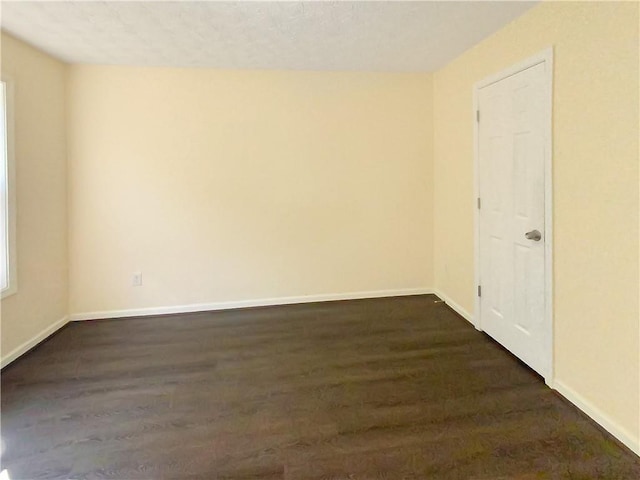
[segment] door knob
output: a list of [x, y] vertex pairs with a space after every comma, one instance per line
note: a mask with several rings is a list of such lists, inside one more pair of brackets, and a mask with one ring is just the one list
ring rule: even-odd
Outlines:
[[540, 241], [542, 237], [541, 232], [537, 230], [533, 230], [526, 233], [525, 236], [527, 239], [535, 241]]

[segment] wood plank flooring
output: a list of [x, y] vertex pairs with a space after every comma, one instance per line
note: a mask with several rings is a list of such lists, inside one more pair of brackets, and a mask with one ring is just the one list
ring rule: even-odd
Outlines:
[[578, 411], [547, 388], [539, 377], [431, 295], [311, 304], [147, 318], [92, 321], [72, 324], [1, 372], [2, 437], [5, 447], [1, 468], [7, 468], [11, 479], [367, 479], [606, 479], [639, 480], [640, 460]]

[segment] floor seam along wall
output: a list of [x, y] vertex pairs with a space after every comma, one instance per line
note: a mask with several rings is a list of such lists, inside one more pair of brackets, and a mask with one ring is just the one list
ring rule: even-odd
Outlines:
[[15, 348], [7, 354], [2, 356], [0, 363], [0, 368], [3, 368], [24, 354], [55, 333], [69, 322], [69, 316], [66, 315], [41, 331]]
[[303, 303], [387, 297], [430, 294], [434, 293], [433, 289], [424, 287], [417, 288], [390, 290], [368, 291], [342, 293], [320, 294], [300, 296], [276, 297], [259, 299], [191, 304], [130, 309], [74, 313], [70, 315], [70, 320], [75, 321], [158, 315], [223, 310], [242, 308], [270, 306]]
[[[3, 368], [39, 344], [64, 326], [70, 321], [76, 321], [186, 313], [293, 304], [401, 296], [435, 294], [462, 317], [474, 325], [473, 316], [465, 309], [440, 290], [422, 287], [423, 288], [354, 292], [339, 294], [323, 294], [302, 296], [278, 297], [250, 300], [191, 304], [175, 306], [150, 307], [145, 308], [77, 313], [65, 316], [52, 324], [14, 349], [2, 358], [0, 362], [0, 368]], [[620, 441], [636, 454], [640, 456], [640, 439], [636, 438], [624, 428], [562, 381], [554, 380], [550, 386]]]
[[554, 380], [550, 387], [572, 403], [575, 406], [636, 454], [640, 456], [640, 439], [633, 436], [630, 432], [620, 425], [597, 407], [562, 381]]
[[[561, 380], [554, 379], [548, 386], [553, 390], [557, 392], [589, 417], [637, 455], [640, 456], [640, 440], [597, 407], [591, 402], [578, 393], [572, 388]], [[451, 308], [466, 320], [475, 326], [473, 315], [471, 314], [448, 296], [438, 289], [434, 289], [433, 293], [441, 299]]]

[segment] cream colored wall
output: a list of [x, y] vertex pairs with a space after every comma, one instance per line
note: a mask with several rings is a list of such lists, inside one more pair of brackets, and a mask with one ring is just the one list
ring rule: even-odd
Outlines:
[[638, 3], [552, 3], [541, 4], [434, 74], [434, 158], [435, 286], [471, 313], [474, 307], [472, 90], [474, 83], [550, 46], [554, 45], [553, 162], [555, 365], [556, 380], [601, 413], [637, 445], [639, 433], [639, 381], [640, 377], [638, 267], [639, 174], [638, 136], [639, 128]]
[[[324, 294], [432, 288], [432, 80], [429, 74], [405, 74], [219, 71], [204, 69], [143, 68], [99, 66], [72, 66], [69, 79], [70, 242], [71, 314]], [[131, 276], [136, 270], [143, 273], [143, 287], [131, 287]]]
[[14, 156], [16, 164], [17, 199], [17, 260], [18, 292], [1, 301], [1, 346], [3, 359], [21, 345], [50, 327], [67, 315], [68, 282], [67, 267], [67, 211], [65, 97], [66, 65], [3, 33], [1, 48], [2, 77], [8, 77], [14, 86]]
[[[207, 70], [82, 66], [70, 67], [67, 95], [69, 163], [69, 257], [66, 261], [65, 65], [3, 34], [2, 68], [16, 80], [16, 156], [18, 160], [18, 243], [20, 291], [2, 302], [2, 356], [67, 314], [67, 263], [71, 269], [70, 311], [76, 313], [336, 293], [437, 288], [469, 311], [473, 310], [473, 212], [472, 87], [475, 82], [553, 44], [555, 48], [554, 147], [555, 358], [556, 380], [611, 420], [617, 429], [636, 441], [639, 435], [640, 372], [638, 211], [638, 3], [546, 3], [535, 8], [434, 75], [402, 74], [283, 72], [224, 72]], [[130, 287], [133, 271], [143, 272], [143, 287]]]

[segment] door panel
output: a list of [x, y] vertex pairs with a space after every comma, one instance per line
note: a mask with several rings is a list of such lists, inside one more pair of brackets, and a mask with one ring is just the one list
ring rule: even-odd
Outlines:
[[[544, 187], [545, 127], [547, 121], [545, 103], [547, 97], [545, 63], [541, 63], [480, 89], [478, 93], [478, 104], [481, 115], [478, 130], [479, 174], [479, 191], [482, 203], [479, 215], [479, 263], [482, 292], [480, 299], [480, 322], [481, 328], [539, 373], [545, 376], [550, 370], [550, 354], [547, 350], [547, 329], [545, 313]], [[541, 239], [527, 238], [526, 234], [535, 230], [540, 232]]]

